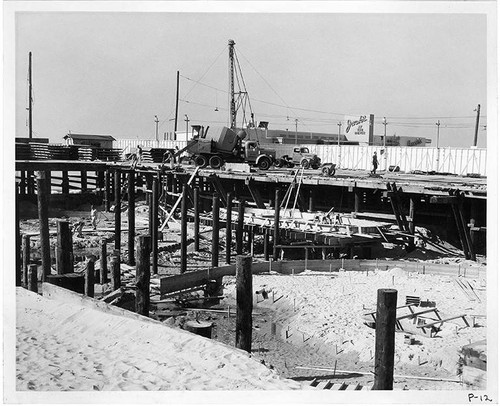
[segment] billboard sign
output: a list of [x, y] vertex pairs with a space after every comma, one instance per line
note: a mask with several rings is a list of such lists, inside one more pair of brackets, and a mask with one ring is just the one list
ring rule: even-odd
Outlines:
[[345, 134], [347, 138], [351, 141], [357, 141], [361, 143], [369, 143], [370, 127], [370, 122], [369, 115], [361, 115], [359, 116], [345, 116]]

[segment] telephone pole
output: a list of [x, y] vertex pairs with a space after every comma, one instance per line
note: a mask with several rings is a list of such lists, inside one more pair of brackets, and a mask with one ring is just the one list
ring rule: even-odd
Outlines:
[[386, 131], [387, 121], [385, 116], [383, 121], [384, 129], [383, 145], [384, 151], [384, 170], [387, 171], [387, 159], [386, 140]]
[[298, 120], [296, 117], [295, 122], [295, 143], [297, 146], [298, 141], [297, 128]]
[[437, 147], [439, 150], [439, 140], [440, 130], [439, 132], [440, 128], [440, 120], [438, 120], [436, 124], [437, 126]]
[[440, 125], [440, 120], [438, 120], [436, 124], [437, 126], [437, 142], [436, 167], [436, 172], [439, 172], [439, 133]]
[[188, 139], [189, 126], [188, 125], [190, 120], [189, 119], [187, 114], [185, 114], [185, 120], [183, 121], [186, 121], [186, 142]]
[[176, 100], [175, 113], [174, 132], [174, 139], [176, 139], [176, 138], [175, 134], [177, 130], [178, 116], [178, 112], [179, 94], [179, 71], [177, 71], [177, 75], [176, 94]]
[[473, 146], [477, 146], [477, 141], [479, 124], [480, 116], [480, 104], [478, 104], [477, 109], [474, 110], [477, 111], [476, 124], [475, 129], [475, 133]]
[[155, 117], [155, 141], [158, 142], [158, 126], [159, 120], [156, 114]]
[[32, 117], [32, 54], [33, 53], [29, 52], [29, 70], [28, 74], [29, 80], [29, 108], [28, 106], [29, 114], [29, 119], [28, 123], [29, 133], [29, 138], [31, 139], [33, 134]]
[[342, 123], [340, 120], [337, 125], [338, 125], [339, 128], [338, 133], [337, 146], [338, 144], [338, 168], [340, 168], [341, 160], [341, 150], [340, 145], [341, 129]]

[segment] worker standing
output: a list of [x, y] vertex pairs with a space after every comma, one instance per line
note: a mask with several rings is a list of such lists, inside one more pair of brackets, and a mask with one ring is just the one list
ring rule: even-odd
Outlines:
[[372, 160], [373, 169], [371, 173], [373, 173], [375, 176], [379, 163], [377, 158], [377, 154], [375, 150]]

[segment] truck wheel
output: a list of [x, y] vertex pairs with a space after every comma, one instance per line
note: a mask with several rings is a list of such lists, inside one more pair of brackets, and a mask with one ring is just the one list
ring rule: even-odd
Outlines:
[[330, 168], [329, 166], [325, 166], [323, 167], [322, 168], [322, 174], [325, 176], [330, 176]]
[[217, 169], [221, 168], [224, 163], [223, 159], [219, 156], [215, 155], [210, 158], [209, 163], [212, 169]]
[[310, 162], [309, 160], [304, 158], [305, 159], [302, 159], [300, 163], [301, 167], [303, 167], [305, 169], [309, 169], [310, 167]]
[[334, 176], [336, 172], [336, 166], [334, 165], [333, 164], [330, 168], [329, 172], [329, 176]]
[[270, 159], [266, 157], [262, 158], [261, 159], [258, 163], [258, 168], [262, 170], [268, 170], [270, 167], [272, 163]]
[[282, 168], [285, 164], [283, 160], [284, 159], [277, 159], [275, 162], [275, 166], [279, 167], [277, 168]]
[[198, 155], [200, 156], [196, 156], [194, 160], [195, 165], [202, 168], [206, 167], [208, 163], [206, 157], [202, 155]]

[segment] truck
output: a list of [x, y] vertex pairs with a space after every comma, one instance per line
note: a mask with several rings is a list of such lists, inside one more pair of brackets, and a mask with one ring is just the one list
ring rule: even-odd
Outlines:
[[321, 166], [321, 171], [324, 176], [334, 176], [336, 171], [336, 164], [326, 163], [322, 164], [320, 158], [315, 154], [311, 153], [307, 147], [295, 147], [292, 156], [285, 155], [278, 160], [276, 164], [279, 167], [285, 167], [292, 168], [297, 165], [299, 165], [305, 169], [319, 169]]
[[235, 131], [227, 127], [218, 128], [214, 128], [199, 126], [193, 126], [195, 136], [181, 152], [185, 150], [191, 155], [191, 159], [195, 165], [203, 168], [209, 165], [214, 169], [219, 169], [227, 162], [248, 163], [263, 170], [267, 170], [275, 163], [276, 157], [276, 151], [269, 149], [262, 148], [257, 141], [245, 140], [247, 133], [243, 130]]

